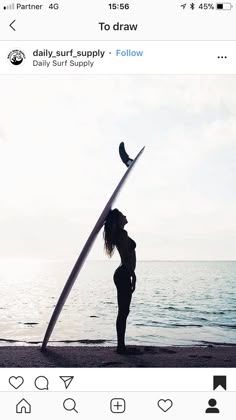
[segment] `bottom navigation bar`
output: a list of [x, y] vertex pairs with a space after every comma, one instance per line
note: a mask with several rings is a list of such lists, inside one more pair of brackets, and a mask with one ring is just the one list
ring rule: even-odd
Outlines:
[[19, 414], [32, 414], [29, 418], [36, 419], [52, 414], [61, 419], [69, 413], [72, 415], [79, 415], [81, 419], [91, 419], [99, 416], [104, 419], [113, 418], [114, 414], [120, 414], [121, 418], [125, 418], [141, 420], [148, 414], [148, 419], [163, 418], [168, 415], [168, 418], [175, 419], [192, 419], [196, 420], [208, 418], [206, 414], [221, 414], [220, 418], [230, 419], [235, 409], [235, 399], [236, 393], [218, 393], [216, 397], [210, 393], [195, 393], [191, 392], [187, 393], [154, 393], [142, 392], [138, 393], [132, 392], [127, 393], [123, 392], [96, 392], [92, 393], [82, 392], [77, 393], [71, 392], [68, 394], [57, 392], [39, 394], [35, 393], [22, 393], [22, 395], [16, 394], [4, 393], [4, 398], [2, 398], [1, 411], [5, 418], [20, 418]]

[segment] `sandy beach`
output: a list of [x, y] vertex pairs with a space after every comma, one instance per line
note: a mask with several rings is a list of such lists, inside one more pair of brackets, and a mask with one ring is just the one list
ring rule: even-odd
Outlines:
[[46, 352], [42, 353], [40, 347], [32, 346], [6, 346], [0, 347], [0, 367], [119, 367], [219, 367], [236, 367], [236, 346], [229, 346], [225, 345], [219, 346], [210, 345], [206, 346], [176, 346], [166, 347], [142, 346], [129, 347], [133, 354], [123, 355], [117, 354], [114, 347], [91, 347], [49, 346]]

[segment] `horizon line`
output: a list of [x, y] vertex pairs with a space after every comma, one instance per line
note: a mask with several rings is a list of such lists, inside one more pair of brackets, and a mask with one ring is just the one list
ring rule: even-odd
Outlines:
[[[236, 259], [183, 259], [140, 259], [136, 261], [139, 262], [236, 262]], [[40, 258], [34, 257], [30, 258], [18, 257], [5, 257], [1, 258], [0, 256], [0, 261], [5, 261], [9, 260], [10, 261], [14, 260], [23, 261], [46, 261], [65, 262], [69, 262], [76, 261], [73, 259], [62, 259], [54, 258], [56, 259], [50, 258]], [[118, 259], [89, 259], [86, 261], [93, 262], [120, 262], [120, 260]]]

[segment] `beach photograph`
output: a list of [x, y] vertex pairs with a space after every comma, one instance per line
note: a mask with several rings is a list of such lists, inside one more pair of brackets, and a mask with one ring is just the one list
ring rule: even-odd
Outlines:
[[236, 184], [236, 99], [232, 93], [236, 84], [236, 76], [179, 75], [175, 76], [2, 76], [0, 83], [0, 285], [0, 367], [236, 367]]

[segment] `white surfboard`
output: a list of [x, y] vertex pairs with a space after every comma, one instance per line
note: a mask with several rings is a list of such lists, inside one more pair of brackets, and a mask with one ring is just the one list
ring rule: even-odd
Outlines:
[[134, 160], [130, 159], [125, 151], [123, 142], [122, 144], [121, 142], [119, 150], [121, 159], [125, 163], [128, 168], [118, 184], [116, 188], [111, 196], [97, 221], [84, 246], [74, 266], [64, 287], [57, 303], [55, 307], [47, 328], [42, 345], [41, 349], [42, 351], [46, 350], [47, 345], [56, 323], [65, 303], [70, 292], [81, 269], [91, 248], [109, 213], [112, 205], [117, 197], [129, 174], [135, 165], [144, 150], [145, 147], [142, 148]]

